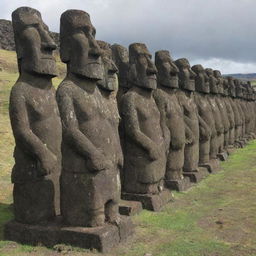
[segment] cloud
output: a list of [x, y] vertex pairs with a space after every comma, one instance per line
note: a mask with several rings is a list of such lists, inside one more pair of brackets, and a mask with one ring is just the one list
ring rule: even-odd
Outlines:
[[165, 49], [169, 50], [174, 58], [186, 57], [193, 63], [197, 60], [205, 61], [205, 63], [213, 64], [217, 64], [229, 73], [232, 73], [240, 67], [252, 71], [256, 62], [256, 45], [255, 41], [256, 35], [256, 20], [254, 17], [256, 6], [256, 0], [181, 0], [177, 1], [169, 0], [74, 0], [57, 0], [53, 1], [47, 0], [42, 1], [36, 0], [1, 0], [1, 4], [0, 17], [10, 19], [11, 12], [18, 7], [22, 5], [30, 6], [39, 10], [42, 14], [44, 20], [51, 30], [55, 31], [59, 31], [59, 20], [61, 13], [67, 9], [81, 9], [90, 13], [92, 21], [97, 29], [97, 38], [112, 43], [119, 43], [127, 46], [131, 43], [136, 42], [145, 42], [152, 53], [161, 49]]

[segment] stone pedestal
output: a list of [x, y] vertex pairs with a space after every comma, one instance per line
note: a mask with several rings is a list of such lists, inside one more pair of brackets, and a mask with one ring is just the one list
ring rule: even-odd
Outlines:
[[233, 154], [236, 150], [236, 147], [232, 145], [230, 145], [229, 147], [228, 145], [227, 151], [229, 155]]
[[142, 194], [122, 193], [122, 198], [123, 200], [127, 200], [138, 201], [142, 203], [143, 208], [152, 211], [160, 211], [164, 205], [173, 200], [173, 196], [170, 190], [164, 190], [158, 194]]
[[228, 159], [228, 155], [227, 152], [221, 152], [223, 153], [218, 153], [217, 156], [220, 161], [226, 161]]
[[185, 191], [191, 187], [192, 185], [190, 181], [189, 177], [184, 177], [184, 179], [180, 180], [165, 180], [166, 187], [170, 189], [171, 190], [181, 191]]
[[143, 210], [142, 205], [142, 203], [137, 201], [131, 201], [121, 200], [119, 204], [119, 213], [122, 215], [131, 216], [135, 215], [139, 213]]
[[7, 223], [4, 228], [4, 239], [14, 241], [24, 244], [29, 244], [34, 246], [41, 245], [48, 247], [52, 247], [57, 244], [64, 244], [87, 249], [95, 249], [101, 252], [107, 252], [111, 249], [127, 239], [127, 238], [133, 234], [134, 228], [130, 218], [122, 216], [119, 224], [105, 224], [104, 226], [92, 228], [80, 227], [73, 227], [63, 226], [61, 223], [61, 219], [57, 219], [53, 222], [49, 222], [38, 225], [30, 225], [19, 223], [13, 220]]
[[220, 171], [221, 167], [220, 169], [220, 163], [219, 159], [210, 159], [211, 173], [215, 173], [219, 171]]
[[208, 169], [204, 167], [199, 167], [197, 171], [189, 172], [183, 172], [184, 177], [189, 177], [190, 181], [190, 182], [197, 183], [199, 182], [204, 178], [209, 175]]

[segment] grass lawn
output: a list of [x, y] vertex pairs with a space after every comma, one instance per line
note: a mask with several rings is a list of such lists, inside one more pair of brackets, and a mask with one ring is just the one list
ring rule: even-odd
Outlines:
[[[242, 256], [247, 255], [256, 256], [256, 202], [255, 198], [256, 192], [256, 141], [252, 141], [245, 148], [237, 150], [226, 162], [222, 164], [222, 169], [219, 173], [209, 176], [198, 185], [183, 193], [175, 193], [175, 202], [168, 204], [162, 212], [158, 213], [144, 211], [132, 219], [136, 225], [136, 232], [133, 238], [113, 250], [108, 256], [142, 256], [147, 253], [153, 256]], [[12, 186], [10, 180], [11, 169], [13, 165], [12, 155], [14, 144], [8, 116], [8, 101], [10, 89], [19, 75], [14, 67], [15, 63], [14, 53], [5, 51], [0, 51], [0, 67], [4, 67], [0, 73], [0, 182], [0, 256], [9, 255], [23, 256], [28, 255], [38, 256], [61, 255], [83, 256], [96, 255], [97, 253], [67, 246], [58, 246], [53, 250], [38, 246], [34, 247], [22, 245], [9, 241], [3, 241], [3, 224], [12, 218], [11, 206], [12, 200]], [[11, 61], [1, 66], [1, 60], [8, 57]], [[58, 78], [54, 82], [56, 86], [61, 80]]]

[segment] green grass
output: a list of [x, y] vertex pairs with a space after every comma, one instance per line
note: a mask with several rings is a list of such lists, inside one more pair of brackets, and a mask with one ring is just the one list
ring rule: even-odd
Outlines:
[[[222, 169], [219, 173], [209, 176], [198, 185], [183, 193], [174, 193], [175, 202], [168, 204], [162, 212], [156, 213], [143, 210], [138, 216], [133, 217], [133, 221], [136, 225], [136, 232], [132, 238], [112, 251], [108, 256], [142, 256], [147, 253], [157, 256], [242, 256], [247, 255], [256, 256], [256, 220], [255, 216], [256, 210], [256, 141], [252, 141], [244, 148], [236, 151], [226, 162], [222, 163]], [[0, 256], [9, 255], [25, 256], [30, 255], [36, 256], [47, 255], [59, 255], [90, 256], [98, 253], [90, 253], [86, 250], [59, 245], [52, 250], [42, 247], [34, 247], [3, 240], [3, 225], [13, 217], [11, 209], [12, 197], [12, 185], [10, 179], [11, 169], [13, 165], [13, 152], [14, 142], [10, 126], [8, 114], [8, 100], [11, 87], [19, 75], [15, 72], [16, 58], [14, 52], [0, 51], [0, 68], [3, 56], [9, 61], [0, 72], [0, 153], [1, 158], [0, 167]], [[61, 78], [55, 78], [54, 83], [56, 87], [60, 83]], [[62, 253], [57, 252], [61, 247]]]

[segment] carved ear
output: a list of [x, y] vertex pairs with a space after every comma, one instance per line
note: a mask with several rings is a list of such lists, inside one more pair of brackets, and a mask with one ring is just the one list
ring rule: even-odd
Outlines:
[[136, 65], [134, 64], [133, 64], [129, 66], [128, 76], [128, 80], [132, 83], [135, 83], [136, 81], [137, 73], [136, 69]]

